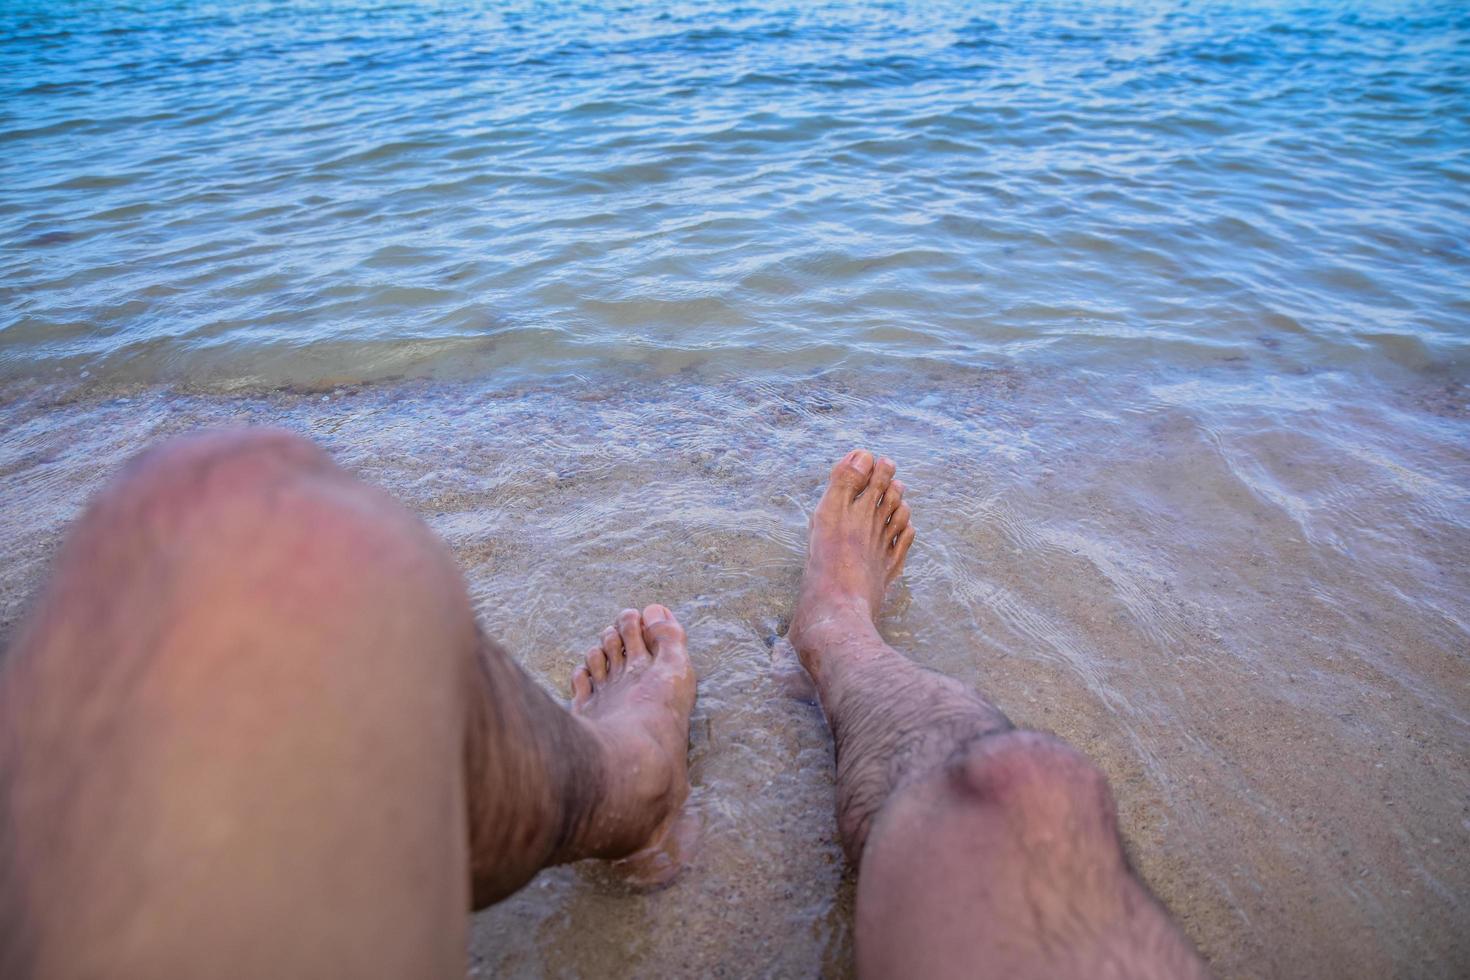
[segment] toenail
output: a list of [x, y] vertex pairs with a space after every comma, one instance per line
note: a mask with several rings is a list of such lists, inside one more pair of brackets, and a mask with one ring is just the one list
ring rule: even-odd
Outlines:
[[655, 604], [646, 608], [643, 613], [643, 618], [645, 623], [650, 624], [658, 622], [662, 622], [671, 618], [670, 612], [665, 606]]

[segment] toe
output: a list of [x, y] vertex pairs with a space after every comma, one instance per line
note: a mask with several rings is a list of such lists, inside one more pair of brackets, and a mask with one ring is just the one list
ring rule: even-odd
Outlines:
[[879, 459], [875, 465], [872, 477], [864, 493], [864, 500], [872, 500], [874, 507], [881, 507], [881, 502], [892, 481], [897, 466], [890, 458], [884, 457]]
[[874, 470], [874, 459], [871, 453], [863, 449], [856, 449], [848, 454], [834, 466], [829, 480], [834, 488], [840, 488], [849, 492], [852, 497], [856, 497], [867, 485]]
[[607, 679], [608, 664], [606, 656], [600, 648], [594, 648], [586, 654], [586, 666], [594, 682], [601, 683]]
[[621, 670], [625, 662], [625, 653], [621, 638], [616, 628], [609, 626], [603, 632], [601, 638], [601, 648], [608, 662], [610, 674], [614, 674]]
[[895, 573], [900, 569], [913, 542], [916, 532], [915, 527], [910, 523], [897, 535], [892, 549], [893, 555], [890, 561]]
[[642, 614], [644, 637], [654, 656], [660, 658], [672, 655], [683, 655], [685, 649], [686, 635], [682, 626], [667, 607], [655, 603], [644, 609]]
[[879, 511], [884, 517], [886, 523], [892, 524], [894, 515], [902, 503], [903, 494], [906, 488], [902, 480], [894, 479], [885, 493]]
[[574, 707], [580, 707], [586, 704], [592, 694], [592, 684], [588, 668], [584, 665], [578, 665], [572, 675], [571, 683], [572, 691], [572, 703]]
[[888, 521], [887, 530], [891, 536], [896, 536], [909, 526], [911, 518], [911, 509], [907, 503], [900, 503], [895, 509]]
[[617, 630], [620, 635], [626, 658], [630, 665], [639, 663], [648, 659], [649, 653], [643, 637], [641, 617], [637, 609], [625, 609], [617, 618]]

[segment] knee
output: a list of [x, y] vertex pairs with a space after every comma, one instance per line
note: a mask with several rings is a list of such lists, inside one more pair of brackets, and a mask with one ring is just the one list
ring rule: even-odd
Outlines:
[[146, 450], [131, 459], [104, 493], [104, 497], [134, 508], [143, 508], [163, 514], [178, 514], [190, 508], [217, 503], [230, 497], [249, 498], [259, 496], [287, 481], [315, 472], [328, 472], [335, 468], [325, 453], [309, 440], [286, 430], [263, 428], [206, 431], [172, 439]]
[[1032, 731], [1016, 730], [976, 739], [959, 748], [946, 763], [946, 782], [958, 799], [997, 810], [1011, 824], [1036, 837], [1094, 832], [1110, 836], [1115, 830], [1115, 808], [1105, 775], [1085, 756], [1055, 737]]
[[169, 441], [138, 455], [96, 500], [78, 531], [93, 554], [116, 554], [122, 561], [143, 552], [212, 568], [250, 564], [281, 567], [287, 579], [309, 572], [317, 581], [336, 573], [359, 575], [376, 567], [403, 571], [402, 564], [450, 565], [428, 530], [396, 501], [340, 470], [318, 446], [294, 433], [272, 429], [243, 429], [206, 432]]
[[[208, 433], [166, 443], [138, 457], [91, 505], [67, 538], [47, 586], [17, 641], [34, 656], [58, 664], [58, 699], [100, 696], [120, 712], [130, 712], [139, 677], [163, 678], [145, 688], [176, 705], [220, 704], [225, 692], [264, 705], [320, 697], [323, 690], [354, 690], [385, 699], [420, 698], [430, 691], [438, 704], [458, 705], [458, 687], [477, 640], [471, 601], [447, 548], [401, 504], [336, 467], [311, 442], [280, 431]], [[65, 688], [71, 677], [88, 678], [84, 693]]]

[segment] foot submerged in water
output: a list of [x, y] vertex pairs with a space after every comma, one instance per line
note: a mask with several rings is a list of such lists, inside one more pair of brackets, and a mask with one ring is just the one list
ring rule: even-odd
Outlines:
[[690, 715], [695, 701], [695, 678], [687, 651], [685, 631], [667, 607], [654, 604], [641, 611], [625, 609], [572, 674], [570, 713], [584, 723], [600, 746], [604, 759], [605, 791], [586, 831], [595, 855], [616, 860], [618, 869], [635, 885], [650, 886], [666, 883], [681, 867], [680, 851], [688, 845], [689, 823], [682, 807], [689, 794], [687, 766]]
[[867, 450], [853, 450], [834, 466], [826, 490], [812, 517], [808, 558], [788, 636], [810, 672], [815, 665], [809, 660], [822, 645], [817, 635], [830, 628], [842, 628], [855, 618], [869, 626], [875, 622], [887, 587], [899, 575], [915, 536], [908, 504], [903, 501], [904, 483], [895, 479], [896, 465], [886, 457], [876, 460]]

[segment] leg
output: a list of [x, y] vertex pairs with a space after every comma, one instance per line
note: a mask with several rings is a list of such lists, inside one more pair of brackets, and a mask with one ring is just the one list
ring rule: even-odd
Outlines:
[[884, 643], [873, 624], [887, 586], [900, 571], [915, 532], [892, 462], [857, 450], [839, 462], [813, 518], [809, 559], [789, 636], [816, 685], [834, 734], [838, 772], [838, 821], [845, 849], [860, 869], [856, 919], [857, 968], [862, 976], [967, 976], [979, 973], [1005, 977], [1204, 976], [1203, 967], [1187, 942], [1127, 866], [1117, 833], [1114, 807], [1105, 779], [1084, 757], [1052, 737], [1014, 729], [1003, 714], [979, 695], [953, 680], [920, 668]]
[[624, 662], [568, 713], [476, 631], [466, 592], [444, 546], [401, 506], [338, 469], [311, 444], [284, 433], [226, 433], [181, 440], [144, 455], [90, 505], [59, 554], [54, 573], [0, 669], [0, 976], [419, 976], [463, 973], [467, 906], [508, 895], [548, 863], [590, 856], [623, 857], [656, 841], [687, 793], [684, 757], [693, 686], [681, 630], [663, 606], [624, 614], [617, 629]]

